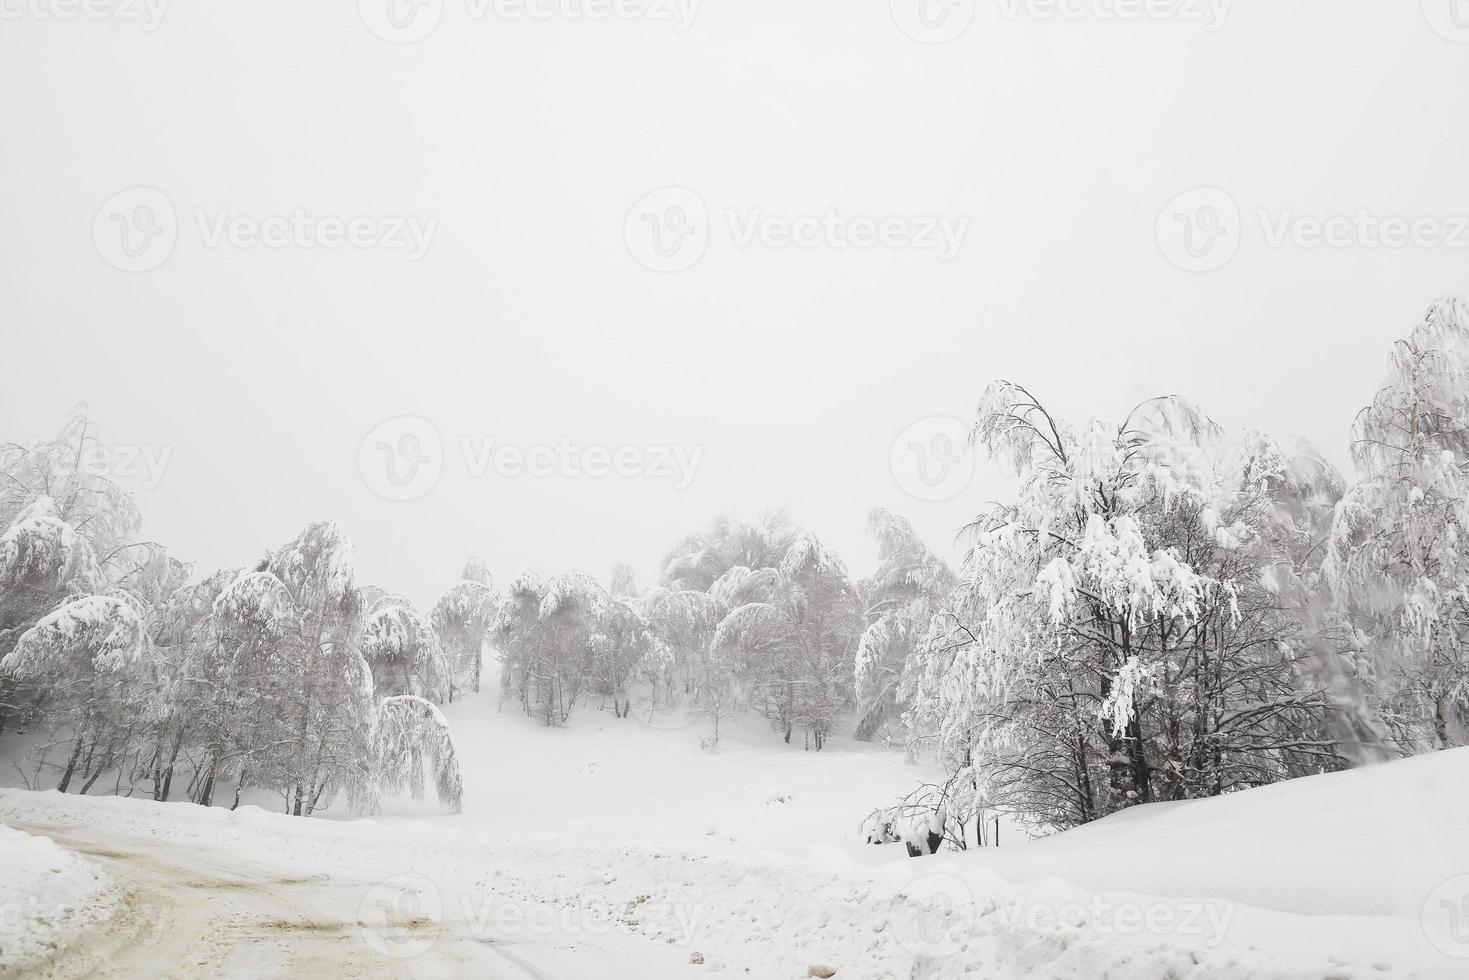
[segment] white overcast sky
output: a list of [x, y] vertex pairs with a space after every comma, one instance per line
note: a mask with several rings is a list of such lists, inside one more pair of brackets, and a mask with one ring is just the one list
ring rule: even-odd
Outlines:
[[[1004, 484], [986, 465], [954, 499], [930, 503], [908, 496], [889, 466], [894, 437], [931, 415], [968, 416], [991, 377], [1022, 381], [1065, 417], [1118, 416], [1147, 395], [1183, 393], [1224, 424], [1303, 436], [1345, 464], [1349, 422], [1383, 372], [1388, 348], [1439, 294], [1469, 290], [1469, 248], [1270, 247], [1255, 212], [1450, 219], [1469, 210], [1469, 23], [1457, 33], [1449, 0], [1236, 0], [1217, 31], [1191, 19], [1105, 19], [1118, 0], [1065, 0], [1079, 17], [1046, 18], [1047, 5], [978, 0], [968, 30], [946, 44], [921, 44], [899, 29], [888, 0], [703, 0], [685, 31], [663, 20], [576, 20], [537, 0], [552, 18], [472, 17], [470, 0], [446, 0], [437, 29], [415, 44], [388, 44], [371, 33], [356, 2], [176, 0], [151, 32], [117, 15], [75, 18], [67, 0], [0, 0], [0, 323], [3, 327], [2, 438], [51, 436], [75, 401], [88, 402], [106, 440], [170, 453], [161, 481], [139, 493], [147, 533], [204, 570], [250, 562], [315, 519], [336, 519], [357, 540], [359, 578], [429, 602], [475, 553], [498, 575], [632, 564], [646, 584], [668, 545], [721, 512], [785, 505], [861, 571], [872, 563], [863, 517], [876, 504], [907, 514], [937, 549]], [[965, 216], [972, 222], [957, 258], [911, 249], [739, 248], [725, 209], [770, 215]], [[460, 438], [509, 444], [678, 445], [704, 451], [691, 487], [659, 479], [471, 476], [455, 445]], [[207, 246], [195, 211], [256, 219], [300, 209], [311, 217], [414, 215], [439, 221], [426, 256], [413, 262], [400, 250]], [[442, 477], [431, 493], [407, 503], [381, 499], [359, 470], [359, 444], [376, 425], [400, 415], [428, 419], [447, 445]], [[659, 274], [641, 266], [623, 238], [629, 208], [669, 184], [691, 188], [708, 207], [707, 250], [690, 269]], [[1156, 237], [1159, 214], [1179, 193], [1220, 187], [1241, 209], [1239, 253], [1219, 270], [1190, 274], [1171, 263]], [[94, 242], [94, 217], [113, 194], [139, 186], [161, 190], [177, 212], [177, 246], [158, 269], [119, 272]]]

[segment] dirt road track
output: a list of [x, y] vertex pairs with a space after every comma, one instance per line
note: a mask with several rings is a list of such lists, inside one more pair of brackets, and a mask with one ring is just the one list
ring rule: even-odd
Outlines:
[[109, 926], [81, 938], [52, 959], [31, 965], [15, 976], [56, 978], [103, 977], [256, 977], [472, 977], [487, 980], [553, 980], [516, 956], [501, 954], [495, 946], [413, 913], [411, 903], [399, 903], [402, 915], [389, 903], [390, 930], [380, 929], [382, 919], [362, 910], [368, 884], [320, 876], [293, 877], [259, 864], [221, 857], [201, 848], [98, 831], [22, 823], [19, 829], [49, 838], [100, 865], [121, 888], [121, 911]]

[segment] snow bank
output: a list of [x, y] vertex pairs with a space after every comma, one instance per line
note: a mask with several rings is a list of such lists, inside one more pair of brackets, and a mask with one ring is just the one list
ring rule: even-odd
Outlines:
[[465, 811], [455, 816], [398, 803], [397, 814], [371, 821], [285, 817], [265, 794], [271, 811], [0, 790], [0, 818], [92, 827], [201, 846], [289, 870], [328, 874], [379, 902], [381, 893], [427, 895], [441, 919], [508, 947], [585, 949], [592, 933], [629, 933], [657, 941], [650, 954], [703, 957], [690, 975], [723, 971], [760, 978], [803, 978], [811, 965], [833, 966], [838, 978], [1015, 977], [1204, 980], [1250, 978], [1373, 980], [1469, 976], [1469, 852], [1469, 837], [1454, 822], [1469, 811], [1469, 748], [1292, 782], [1215, 799], [1137, 807], [1066, 834], [1028, 843], [1006, 830], [1003, 847], [909, 859], [897, 845], [866, 846], [857, 832], [863, 814], [935, 773], [903, 764], [898, 754], [835, 737], [820, 754], [785, 744], [761, 725], [735, 726], [713, 756], [697, 748], [705, 729], [677, 715], [618, 719], [586, 707], [563, 729], [545, 729], [508, 707], [497, 713], [491, 693], [445, 707], [464, 761]]
[[[1071, 834], [1015, 847], [864, 864], [837, 846], [810, 846], [798, 857], [769, 850], [730, 852], [548, 838], [544, 833], [486, 835], [464, 821], [308, 821], [244, 806], [237, 812], [121, 799], [0, 791], [0, 816], [85, 825], [187, 843], [360, 884], [365, 907], [385, 890], [406, 893], [444, 923], [510, 949], [629, 931], [703, 960], [693, 971], [798, 979], [815, 965], [831, 966], [839, 978], [1084, 978], [1193, 980], [1463, 977], [1469, 964], [1469, 937], [1457, 945], [1456, 913], [1467, 907], [1452, 883], [1469, 868], [1463, 845], [1448, 831], [1447, 814], [1469, 812], [1469, 749], [1195, 803], [1137, 808]], [[595, 812], [601, 796], [591, 792], [583, 804]]]
[[23, 963], [49, 956], [83, 930], [111, 916], [114, 899], [108, 891], [109, 880], [100, 870], [44, 837], [34, 836], [0, 824], [0, 975]]
[[1053, 875], [1093, 888], [1114, 888], [1164, 896], [1211, 895], [1255, 907], [1310, 915], [1333, 914], [1417, 916], [1426, 895], [1447, 877], [1469, 871], [1469, 838], [1462, 821], [1469, 812], [1469, 747], [1336, 773], [1303, 778], [1218, 798], [1136, 807], [1067, 833], [995, 853], [983, 859], [991, 870], [1015, 882]]

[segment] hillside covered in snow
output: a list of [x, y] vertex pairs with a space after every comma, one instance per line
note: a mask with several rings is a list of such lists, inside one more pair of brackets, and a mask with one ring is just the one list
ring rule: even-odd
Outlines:
[[[1468, 952], [1440, 900], [1462, 901], [1467, 884], [1453, 869], [1469, 866], [1469, 844], [1449, 816], [1469, 808], [1469, 750], [1457, 750], [1198, 801], [1140, 806], [1079, 829], [1029, 843], [1013, 834], [1000, 845], [909, 859], [898, 845], [865, 845], [850, 815], [857, 799], [920, 776], [893, 756], [837, 741], [829, 759], [737, 732], [718, 756], [701, 755], [686, 730], [595, 717], [546, 735], [534, 759], [503, 751], [533, 724], [483, 696], [456, 703], [449, 711], [467, 757], [464, 810], [446, 815], [401, 799], [376, 820], [302, 820], [246, 803], [237, 809], [7, 790], [0, 794], [0, 820], [34, 834], [83, 835], [94, 850], [121, 852], [142, 842], [167, 861], [170, 847], [203, 850], [217, 866], [265, 867], [287, 880], [317, 876], [337, 882], [335, 896], [322, 902], [353, 936], [381, 936], [386, 948], [418, 950], [422, 937], [399, 935], [373, 911], [384, 892], [433, 917], [439, 954], [461, 942], [496, 942], [522, 960], [570, 977], [607, 957], [652, 976], [743, 975], [794, 980], [823, 965], [845, 978], [911, 977], [1310, 978], [1457, 977]], [[40, 887], [52, 871], [32, 861], [10, 887]], [[86, 859], [105, 871], [107, 857]]]

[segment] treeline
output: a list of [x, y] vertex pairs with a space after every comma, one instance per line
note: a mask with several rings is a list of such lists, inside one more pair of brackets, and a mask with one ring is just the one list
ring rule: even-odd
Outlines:
[[581, 573], [553, 577], [521, 576], [506, 592], [489, 634], [502, 663], [502, 694], [548, 724], [564, 723], [577, 702], [595, 697], [621, 717], [632, 711], [634, 697], [649, 710], [686, 708], [711, 723], [706, 748], [716, 747], [729, 717], [747, 712], [765, 718], [788, 744], [798, 731], [805, 748], [820, 751], [830, 734], [856, 714], [858, 737], [871, 738], [887, 725], [889, 737], [897, 737], [896, 688], [902, 664], [917, 635], [905, 630], [916, 603], [924, 609], [953, 576], [922, 544], [906, 521], [879, 509], [870, 520], [882, 554], [877, 575], [854, 581], [840, 558], [778, 511], [747, 524], [722, 516], [708, 530], [681, 540], [664, 560], [659, 586], [640, 593], [626, 567], [615, 568], [610, 589]]
[[1021, 385], [996, 381], [980, 402], [973, 443], [1020, 478], [1015, 500], [990, 506], [965, 529], [958, 571], [928, 550], [904, 518], [876, 509], [869, 520], [879, 559], [873, 575], [858, 579], [813, 535], [777, 511], [747, 523], [724, 517], [669, 550], [654, 588], [639, 589], [629, 568], [617, 567], [606, 585], [583, 573], [520, 576], [501, 592], [478, 561], [423, 615], [404, 598], [354, 582], [351, 545], [333, 524], [314, 525], [252, 566], [199, 579], [158, 545], [140, 540], [132, 501], [85, 462], [99, 455], [84, 415], [50, 443], [0, 449], [0, 734], [22, 725], [47, 732], [31, 764], [65, 791], [113, 779], [112, 790], [211, 802], [220, 787], [272, 789], [303, 816], [341, 796], [361, 812], [405, 786], [421, 796], [427, 768], [450, 807], [461, 797], [451, 735], [435, 705], [479, 687], [487, 656], [498, 660], [500, 697], [546, 725], [566, 724], [578, 709], [688, 711], [706, 720], [711, 751], [736, 715], [760, 717], [785, 741], [819, 751], [838, 730], [939, 759], [947, 779], [871, 814], [870, 839], [978, 844], [993, 812], [1051, 829], [1078, 825], [1138, 803], [1210, 796], [1366, 761], [1464, 744], [1469, 725], [1469, 562], [1462, 539], [1469, 508], [1469, 307], [1442, 301], [1392, 350], [1389, 373], [1355, 421], [1351, 481], [1306, 446], [1285, 447], [1263, 432], [1228, 433], [1181, 397], [1150, 399], [1118, 421], [1068, 425]]
[[457, 634], [448, 631], [449, 653], [433, 628], [400, 597], [354, 583], [351, 544], [334, 524], [314, 524], [250, 568], [225, 570], [191, 582], [191, 570], [158, 544], [138, 539], [139, 519], [130, 497], [87, 461], [103, 457], [86, 415], [78, 413], [54, 442], [1, 448], [0, 543], [0, 736], [28, 731], [42, 736], [26, 761], [28, 783], [87, 793], [101, 780], [107, 791], [212, 804], [221, 786], [231, 785], [235, 805], [246, 788], [278, 792], [290, 814], [307, 815], [341, 797], [357, 812], [373, 812], [383, 791], [424, 795], [425, 770], [432, 774], [441, 804], [457, 810], [463, 791], [452, 739], [436, 703], [451, 696], [456, 668], [473, 672], [474, 657], [455, 661]]
[[987, 811], [998, 810], [1047, 829], [1075, 826], [1137, 803], [1206, 797], [1362, 762], [1464, 745], [1469, 711], [1469, 573], [1464, 538], [1469, 509], [1469, 306], [1453, 299], [1439, 303], [1391, 352], [1388, 374], [1356, 419], [1351, 442], [1357, 477], [1349, 481], [1305, 445], [1287, 449], [1262, 432], [1228, 434], [1181, 398], [1155, 398], [1116, 423], [1094, 420], [1078, 429], [1055, 417], [1025, 387], [997, 381], [980, 401], [974, 443], [1021, 478], [1016, 500], [990, 507], [969, 526], [960, 581], [904, 666], [899, 691], [910, 747], [937, 753], [950, 777], [870, 816], [871, 840], [942, 838], [957, 846], [980, 842]]

